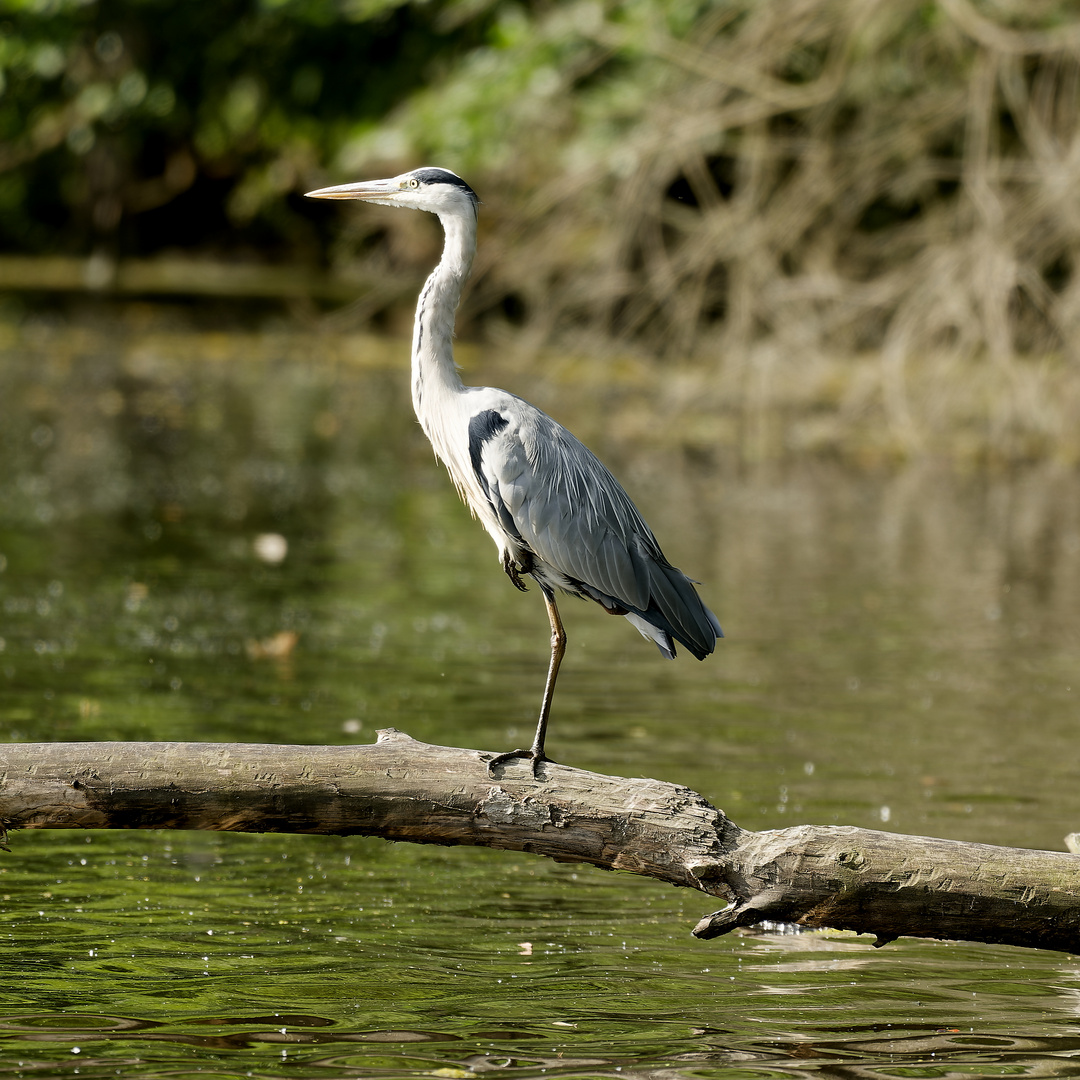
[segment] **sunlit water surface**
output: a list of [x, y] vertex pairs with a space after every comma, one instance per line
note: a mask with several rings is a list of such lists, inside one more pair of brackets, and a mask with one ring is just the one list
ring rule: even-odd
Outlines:
[[[501, 853], [306, 836], [19, 832], [0, 868], [0, 1076], [466, 1076], [499, 1069], [511, 1075], [715, 1077], [1071, 1075], [1080, 1069], [1080, 961], [1058, 953], [903, 940], [878, 951], [852, 934], [746, 935], [699, 943], [688, 930], [715, 902], [644, 880]], [[546, 665], [548, 628], [538, 594], [520, 595], [501, 574], [492, 545], [459, 504], [410, 415], [402, 347], [355, 339], [76, 328], [35, 322], [4, 328], [0, 389], [0, 722], [5, 741], [136, 739], [364, 743], [388, 725], [424, 740], [500, 751], [528, 738]], [[535, 371], [483, 367], [468, 376], [499, 381], [549, 409], [598, 449], [631, 490], [673, 561], [697, 578], [729, 635], [711, 660], [666, 662], [623, 621], [571, 600], [563, 605], [570, 638], [548, 746], [556, 760], [621, 775], [649, 775], [694, 786], [748, 829], [833, 822], [1058, 850], [1080, 823], [1080, 757], [1074, 753], [1080, 630], [1080, 488], [1074, 475], [1048, 466], [1006, 476], [958, 478], [931, 466], [862, 475], [818, 463], [746, 471], [678, 435], [635, 448], [619, 421], [642, 403]]]

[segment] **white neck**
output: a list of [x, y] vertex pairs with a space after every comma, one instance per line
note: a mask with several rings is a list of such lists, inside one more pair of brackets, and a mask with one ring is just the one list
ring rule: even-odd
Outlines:
[[476, 227], [475, 216], [439, 215], [445, 234], [444, 247], [441, 260], [427, 280], [418, 300], [415, 319], [412, 354], [412, 394], [414, 409], [422, 426], [438, 452], [441, 448], [434, 428], [440, 412], [440, 403], [462, 391], [463, 387], [453, 356], [453, 336], [456, 311], [464, 284], [469, 274], [476, 248]]

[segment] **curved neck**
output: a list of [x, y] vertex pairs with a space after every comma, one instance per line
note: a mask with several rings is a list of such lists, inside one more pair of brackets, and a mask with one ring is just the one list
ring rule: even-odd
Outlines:
[[456, 311], [464, 284], [469, 275], [476, 247], [476, 216], [439, 215], [445, 236], [441, 260], [427, 280], [418, 300], [415, 318], [412, 354], [412, 393], [414, 409], [426, 433], [431, 437], [430, 420], [439, 415], [438, 403], [448, 395], [460, 393], [463, 387], [453, 356], [453, 336]]

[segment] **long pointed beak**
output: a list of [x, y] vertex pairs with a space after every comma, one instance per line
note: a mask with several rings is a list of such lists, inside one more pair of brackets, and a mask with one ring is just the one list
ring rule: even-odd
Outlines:
[[375, 180], [323, 188], [306, 193], [306, 197], [328, 199], [378, 200], [388, 198], [400, 191], [396, 182], [389, 180]]

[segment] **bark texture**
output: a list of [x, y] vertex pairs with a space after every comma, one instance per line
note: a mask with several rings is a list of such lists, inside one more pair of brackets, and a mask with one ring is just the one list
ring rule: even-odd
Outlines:
[[511, 761], [489, 772], [490, 753], [429, 745], [387, 728], [373, 745], [347, 747], [182, 743], [61, 743], [0, 745], [0, 822], [5, 829], [46, 828], [196, 829], [379, 836], [389, 840], [491, 846], [636, 873], [722, 898], [728, 907], [702, 919], [693, 932], [704, 939], [767, 920], [876, 933], [879, 945], [903, 935], [981, 941], [1080, 952], [1080, 858], [1069, 853], [998, 847], [844, 827], [804, 826], [758, 833], [741, 829], [698, 794], [684, 787], [648, 779], [623, 779], [545, 762], [535, 778], [528, 762]]

